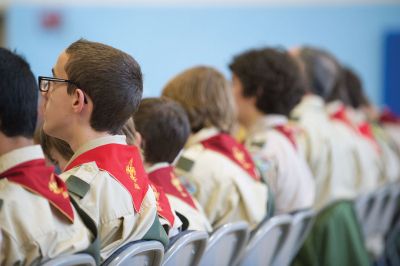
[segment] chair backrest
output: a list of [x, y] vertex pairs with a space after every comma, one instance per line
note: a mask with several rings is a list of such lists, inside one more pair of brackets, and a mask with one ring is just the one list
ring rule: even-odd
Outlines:
[[374, 203], [371, 212], [367, 218], [366, 221], [366, 237], [372, 236], [378, 233], [379, 233], [379, 225], [382, 221], [382, 216], [386, 206], [387, 202], [388, 195], [390, 195], [390, 190], [386, 187], [382, 187], [375, 191], [374, 196]]
[[390, 228], [396, 209], [399, 200], [400, 194], [400, 183], [394, 183], [396, 184], [391, 184], [388, 188], [388, 194], [385, 196], [384, 200], [385, 206], [383, 206], [383, 212], [381, 216], [381, 221], [379, 224], [379, 232], [384, 235], [390, 230]]
[[312, 210], [305, 210], [293, 214], [293, 218], [291, 224], [289, 233], [282, 246], [277, 252], [273, 260], [272, 265], [281, 266], [288, 266], [301, 247], [305, 239], [310, 231], [314, 221], [315, 217], [315, 212]]
[[209, 239], [207, 246], [200, 263], [201, 266], [217, 265], [220, 266], [234, 265], [237, 259], [240, 255], [244, 249], [249, 237], [249, 228], [247, 223], [241, 221], [238, 222], [226, 224], [220, 227], [212, 233]]
[[252, 235], [248, 243], [242, 256], [240, 261], [240, 265], [250, 266], [257, 265], [271, 265], [272, 262], [277, 251], [282, 245], [285, 239], [287, 238], [293, 218], [287, 214], [275, 216], [264, 222]]
[[150, 241], [143, 240], [139, 241], [135, 241], [127, 244], [120, 248], [109, 257], [102, 265], [105, 266], [124, 266], [133, 265], [160, 266], [163, 258], [164, 251], [164, 247], [160, 242], [156, 241]]
[[203, 231], [184, 231], [176, 236], [170, 242], [169, 246], [165, 252], [164, 257], [163, 266], [172, 266], [176, 265], [185, 266], [194, 266], [198, 265], [207, 245], [208, 234]]
[[374, 204], [375, 198], [373, 193], [370, 193], [362, 195], [355, 199], [354, 206], [358, 221], [362, 228], [363, 234], [366, 235], [366, 222], [371, 213]]
[[42, 266], [74, 266], [78, 265], [87, 266], [96, 266], [95, 260], [90, 255], [86, 254], [74, 254], [70, 255], [63, 255], [48, 261], [42, 264]]

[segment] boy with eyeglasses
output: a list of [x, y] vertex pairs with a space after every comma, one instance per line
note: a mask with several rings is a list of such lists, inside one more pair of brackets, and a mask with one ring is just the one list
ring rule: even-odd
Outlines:
[[53, 69], [54, 79], [40, 77], [40, 85], [44, 99], [43, 107], [44, 131], [49, 135], [66, 141], [75, 153], [60, 176], [66, 181], [69, 190], [82, 209], [88, 213], [98, 226], [101, 244], [101, 258], [105, 259], [121, 246], [129, 242], [142, 239], [155, 239], [167, 244], [167, 237], [158, 219], [155, 195], [151, 189], [137, 148], [126, 144], [125, 136], [117, 135], [127, 120], [137, 109], [141, 99], [143, 87], [140, 66], [131, 56], [108, 45], [84, 40], [80, 40], [71, 44], [59, 57]]

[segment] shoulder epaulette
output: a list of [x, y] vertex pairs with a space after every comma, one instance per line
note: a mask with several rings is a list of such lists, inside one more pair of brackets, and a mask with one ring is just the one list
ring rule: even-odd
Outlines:
[[188, 172], [190, 172], [194, 164], [194, 161], [186, 157], [182, 156], [181, 156], [177, 162], [175, 166], [178, 169]]
[[66, 181], [66, 184], [68, 188], [68, 191], [76, 195], [81, 198], [83, 198], [89, 190], [90, 188], [90, 184], [87, 183], [81, 179], [73, 175], [70, 175]]

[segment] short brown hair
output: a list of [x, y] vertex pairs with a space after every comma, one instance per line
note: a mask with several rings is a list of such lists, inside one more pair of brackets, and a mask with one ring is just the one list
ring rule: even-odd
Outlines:
[[[143, 86], [141, 69], [135, 59], [126, 53], [107, 45], [80, 39], [73, 43], [66, 49], [66, 53], [69, 57], [65, 70], [69, 79], [88, 95], [93, 102], [93, 110], [90, 121], [91, 127], [97, 131], [115, 134], [120, 130], [126, 121], [137, 109], [142, 96]], [[70, 94], [77, 88], [70, 84], [68, 91]]]
[[142, 101], [137, 112], [134, 117], [137, 131], [141, 134], [143, 139], [142, 146], [146, 162], [152, 163], [165, 162], [172, 163], [186, 142], [190, 134], [190, 126], [188, 118], [184, 110], [177, 102], [164, 98], [147, 98]]
[[192, 132], [196, 132], [203, 128], [213, 126], [224, 132], [231, 132], [234, 123], [236, 112], [232, 92], [224, 76], [218, 71], [212, 67], [199, 66], [187, 70], [174, 77], [165, 87], [163, 91], [163, 95], [179, 102], [186, 111], [188, 115]]
[[38, 127], [35, 132], [34, 139], [35, 143], [40, 144], [46, 157], [54, 164], [58, 164], [58, 163], [51, 155], [51, 149], [53, 149], [59, 153], [66, 161], [69, 161], [72, 157], [74, 153], [68, 143], [62, 140], [48, 135], [44, 132], [42, 127]]

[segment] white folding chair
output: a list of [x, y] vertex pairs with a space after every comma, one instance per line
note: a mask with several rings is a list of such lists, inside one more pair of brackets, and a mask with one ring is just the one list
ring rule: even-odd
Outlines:
[[381, 216], [384, 210], [386, 204], [385, 200], [390, 193], [390, 190], [386, 187], [382, 187], [375, 191], [374, 196], [374, 203], [372, 207], [371, 212], [367, 218], [366, 223], [366, 237], [374, 236], [378, 234], [379, 234], [379, 225], [382, 221], [382, 216]]
[[212, 233], [210, 237], [204, 254], [200, 262], [200, 266], [208, 266], [212, 265], [223, 266], [234, 265], [237, 259], [240, 255], [244, 248], [247, 242], [249, 235], [249, 228], [247, 223], [241, 221], [241, 222], [230, 223], [222, 226]]
[[304, 211], [300, 211], [293, 215], [293, 218], [290, 227], [289, 233], [282, 246], [277, 252], [277, 253], [273, 260], [272, 265], [275, 266], [288, 266], [297, 253], [304, 241], [312, 227], [315, 217], [315, 212], [312, 210], [306, 210]]
[[160, 266], [163, 258], [164, 251], [164, 247], [160, 242], [156, 241], [137, 241], [126, 244], [122, 247], [112, 254], [102, 265], [105, 266], [127, 266], [131, 265], [156, 266]]
[[379, 227], [378, 229], [381, 234], [386, 235], [386, 234], [390, 229], [391, 224], [394, 216], [400, 195], [400, 183], [396, 183], [391, 185], [388, 189], [388, 193], [385, 199], [386, 206], [384, 206], [383, 213], [381, 216], [381, 222], [379, 223]]
[[173, 266], [177, 265], [182, 266], [194, 266], [198, 265], [207, 245], [208, 234], [203, 231], [184, 231], [176, 236], [171, 241], [168, 248], [165, 253], [164, 256], [163, 266]]
[[275, 216], [264, 222], [256, 230], [251, 237], [240, 260], [240, 265], [248, 266], [252, 266], [271, 265], [277, 250], [281, 247], [288, 235], [292, 221], [292, 217], [287, 214]]
[[56, 258], [50, 260], [42, 264], [42, 266], [74, 266], [78, 265], [83, 266], [96, 266], [95, 260], [90, 255], [86, 254], [73, 254], [71, 255], [63, 255]]

